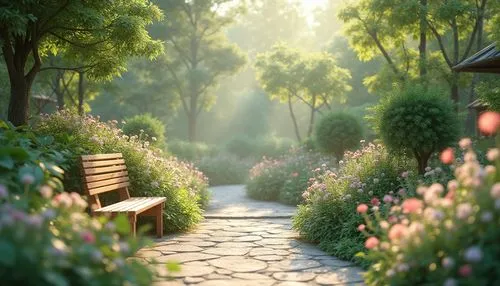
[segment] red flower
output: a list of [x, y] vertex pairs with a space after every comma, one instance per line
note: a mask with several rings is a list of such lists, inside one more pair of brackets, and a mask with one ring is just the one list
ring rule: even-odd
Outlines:
[[452, 148], [445, 148], [447, 149], [443, 150], [440, 156], [440, 160], [441, 160], [443, 164], [445, 164], [449, 165], [453, 163], [455, 158], [454, 157], [454, 152]]
[[365, 204], [360, 204], [359, 206], [358, 204], [357, 211], [357, 212], [363, 214], [367, 212], [368, 210], [368, 206]]
[[471, 275], [472, 273], [472, 267], [468, 264], [464, 264], [466, 265], [461, 266], [458, 271], [460, 276], [465, 277], [467, 277]]
[[500, 113], [493, 112], [489, 111], [490, 112], [485, 112], [479, 116], [478, 125], [480, 131], [485, 135], [492, 135], [496, 133], [500, 127]]
[[375, 198], [372, 198], [370, 202], [371, 202], [371, 204], [375, 206], [379, 206], [380, 204], [380, 200], [378, 198], [374, 197]]
[[411, 199], [406, 199], [402, 204], [403, 213], [416, 213], [420, 211], [422, 209], [423, 205], [422, 201], [418, 199], [414, 198], [409, 198]]
[[365, 246], [368, 250], [369, 249], [375, 248], [379, 244], [379, 240], [375, 237], [370, 237], [366, 240], [365, 245]]

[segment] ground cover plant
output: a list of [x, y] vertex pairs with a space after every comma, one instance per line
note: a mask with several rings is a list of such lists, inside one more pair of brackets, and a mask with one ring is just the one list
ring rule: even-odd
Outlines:
[[338, 168], [326, 168], [314, 175], [303, 194], [305, 202], [299, 206], [298, 213], [293, 219], [293, 226], [307, 240], [318, 242], [320, 247], [331, 254], [343, 259], [352, 260], [355, 254], [363, 249], [363, 236], [356, 230], [356, 226], [360, 224], [360, 219], [355, 212], [357, 202], [369, 201], [373, 196], [382, 197], [387, 194], [402, 192], [406, 192], [401, 186], [401, 174], [408, 175], [407, 171], [410, 167], [405, 160], [394, 156], [388, 153], [385, 147], [371, 143], [367, 144], [363, 143], [362, 148], [354, 152], [345, 152], [344, 160], [339, 162]]
[[296, 149], [290, 151], [285, 155], [276, 159], [271, 159], [265, 158], [254, 166], [250, 171], [249, 179], [247, 183], [247, 194], [252, 198], [260, 200], [264, 200], [279, 201], [287, 204], [296, 205], [303, 201], [302, 193], [308, 187], [309, 180], [316, 172], [320, 172], [322, 169], [334, 164], [332, 158], [318, 153], [306, 151], [302, 149]]
[[64, 183], [67, 189], [81, 192], [81, 184], [79, 172], [79, 156], [84, 154], [113, 153], [119, 152], [123, 154], [129, 173], [131, 185], [129, 189], [132, 196], [162, 196], [167, 198], [164, 214], [164, 230], [169, 231], [176, 231], [185, 230], [193, 226], [202, 219], [202, 207], [208, 202], [207, 179], [191, 164], [182, 162], [173, 157], [164, 156], [162, 151], [151, 146], [148, 141], [141, 141], [137, 135], [129, 136], [122, 134], [121, 130], [116, 127], [117, 122], [101, 122], [98, 117], [86, 116], [79, 116], [68, 111], [62, 111], [50, 115], [42, 116], [35, 127], [36, 134], [45, 135], [50, 135], [54, 137], [55, 141], [69, 151], [72, 155], [69, 161]]
[[[381, 214], [379, 205], [361, 204], [356, 209], [365, 218], [365, 224], [360, 224], [358, 228], [367, 238], [365, 242], [367, 253], [359, 255], [372, 264], [365, 276], [368, 285], [419, 285], [432, 283], [438, 285], [497, 285], [500, 281], [500, 275], [498, 271], [500, 252], [497, 243], [500, 236], [498, 225], [500, 217], [500, 136], [497, 136], [497, 147], [489, 150], [487, 154], [488, 163], [484, 166], [478, 161], [469, 139], [462, 139], [459, 146], [466, 151], [461, 161], [455, 159], [452, 153], [446, 151], [441, 154], [442, 161], [455, 167], [454, 178], [445, 185], [438, 183], [420, 186], [417, 190], [417, 197], [409, 198], [404, 196], [399, 200], [385, 200], [384, 208], [389, 209], [388, 214]], [[491, 113], [491, 117], [480, 130], [488, 135], [500, 129], [500, 114]]]

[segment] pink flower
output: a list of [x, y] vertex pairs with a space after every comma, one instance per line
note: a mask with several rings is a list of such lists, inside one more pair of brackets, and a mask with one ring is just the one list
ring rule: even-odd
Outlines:
[[375, 206], [379, 206], [380, 204], [380, 200], [378, 198], [374, 197], [375, 198], [372, 198], [370, 202], [371, 202], [371, 204]]
[[35, 179], [36, 178], [32, 175], [30, 174], [24, 174], [21, 178], [21, 182], [25, 185], [30, 185], [34, 183]]
[[80, 235], [84, 242], [89, 243], [89, 244], [94, 243], [96, 239], [93, 233], [89, 231], [85, 231], [80, 234]]
[[471, 148], [472, 144], [472, 142], [470, 138], [464, 138], [460, 140], [459, 143], [460, 148], [466, 150], [464, 149], [468, 149]]
[[387, 203], [391, 203], [393, 201], [393, 197], [389, 195], [385, 195], [383, 199], [384, 202]]
[[47, 198], [47, 199], [51, 197], [52, 197], [53, 192], [51, 187], [46, 185], [43, 186], [39, 189], [41, 190], [39, 190], [43, 198]]
[[487, 157], [489, 161], [496, 161], [500, 156], [500, 150], [496, 148], [494, 148], [487, 151]]
[[359, 230], [357, 231], [361, 231], [360, 232], [365, 230], [366, 228], [367, 227], [363, 224], [360, 224], [357, 229]]
[[409, 172], [407, 171], [406, 171], [402, 173], [401, 176], [403, 178], [407, 178], [409, 176]]
[[458, 271], [459, 275], [463, 277], [467, 277], [471, 275], [472, 273], [472, 268], [469, 264], [465, 264], [460, 267]]
[[447, 164], [448, 165], [452, 164], [455, 158], [454, 157], [454, 152], [452, 148], [447, 148], [441, 152], [440, 159], [443, 164]]
[[367, 212], [368, 210], [368, 206], [365, 204], [360, 204], [359, 206], [358, 204], [357, 211], [357, 212], [363, 214]]
[[490, 192], [491, 197], [495, 199], [500, 199], [500, 183], [497, 183], [493, 185]]
[[290, 175], [293, 177], [297, 177], [299, 174], [296, 172], [294, 172]]
[[407, 226], [406, 226], [402, 224], [394, 224], [389, 231], [388, 236], [390, 240], [398, 240], [407, 235], [408, 230]]
[[368, 249], [372, 249], [376, 247], [377, 245], [378, 247], [379, 241], [376, 237], [370, 237], [366, 240], [365, 245], [365, 247]]
[[420, 211], [422, 209], [423, 205], [422, 201], [418, 199], [414, 198], [408, 198], [410, 199], [406, 199], [402, 204], [403, 213], [416, 213]]
[[478, 121], [478, 125], [479, 129], [483, 134], [488, 135], [492, 135], [496, 133], [500, 127], [500, 113], [493, 112], [489, 111], [490, 112], [485, 112], [481, 114]]

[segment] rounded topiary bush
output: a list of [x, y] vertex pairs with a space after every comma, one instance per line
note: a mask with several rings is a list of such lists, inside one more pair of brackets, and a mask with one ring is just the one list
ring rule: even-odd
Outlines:
[[164, 144], [165, 140], [165, 127], [163, 123], [158, 119], [154, 117], [150, 114], [146, 113], [147, 114], [136, 115], [130, 118], [126, 119], [126, 122], [122, 128], [124, 133], [129, 136], [137, 136], [141, 137], [141, 139], [150, 141], [154, 146], [160, 146]]
[[342, 158], [345, 151], [358, 146], [359, 142], [362, 137], [362, 129], [360, 124], [356, 118], [346, 113], [330, 113], [321, 119], [316, 129], [316, 144], [325, 152], [334, 154], [339, 160]]
[[453, 107], [453, 103], [440, 90], [432, 89], [426, 89], [420, 86], [412, 86], [385, 99], [375, 109], [375, 114], [377, 131], [384, 142], [389, 149], [395, 152], [410, 154], [414, 156], [418, 164], [419, 173], [424, 174], [429, 159], [433, 152], [438, 151], [454, 143], [458, 137], [459, 131], [459, 127], [457, 115]]

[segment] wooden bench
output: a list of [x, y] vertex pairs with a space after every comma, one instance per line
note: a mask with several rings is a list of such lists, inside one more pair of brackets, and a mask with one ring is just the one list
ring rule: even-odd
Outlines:
[[[128, 187], [130, 185], [127, 168], [125, 162], [121, 153], [109, 154], [85, 155], [81, 156], [81, 167], [84, 187], [85, 191], [89, 198], [89, 203], [93, 214], [109, 214], [113, 216], [120, 214], [126, 214], [129, 219], [132, 234], [136, 235], [136, 226], [137, 216], [152, 216], [156, 217], [156, 231], [158, 236], [162, 238], [163, 232], [163, 213], [165, 197], [130, 197]], [[98, 196], [100, 194], [117, 191], [119, 196], [120, 201], [116, 203], [102, 207]]]

